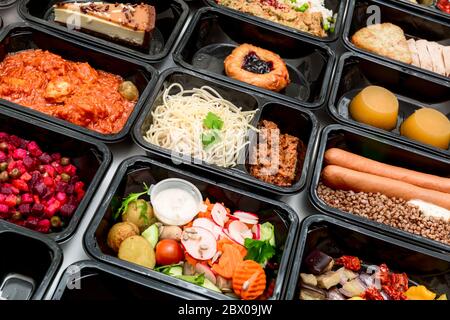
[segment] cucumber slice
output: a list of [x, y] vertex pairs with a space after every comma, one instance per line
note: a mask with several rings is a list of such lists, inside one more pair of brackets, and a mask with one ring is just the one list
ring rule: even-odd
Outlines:
[[155, 224], [154, 224], [149, 227], [141, 234], [151, 245], [153, 249], [155, 248], [157, 243], [158, 243], [159, 237], [159, 229], [157, 225]]
[[179, 266], [175, 266], [171, 267], [166, 271], [168, 275], [177, 277], [178, 276], [182, 276], [183, 270], [182, 266], [178, 265]]
[[223, 292], [209, 280], [206, 277], [204, 280], [203, 286], [202, 284], [203, 287], [211, 290], [214, 291], [221, 293]]

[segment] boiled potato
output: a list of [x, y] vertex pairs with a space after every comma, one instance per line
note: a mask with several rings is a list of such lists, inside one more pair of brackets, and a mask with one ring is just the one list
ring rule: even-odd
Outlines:
[[107, 237], [107, 243], [110, 248], [116, 252], [118, 252], [120, 246], [123, 241], [129, 237], [139, 235], [139, 231], [138, 227], [134, 224], [129, 222], [119, 222], [114, 225], [110, 230]]
[[126, 239], [121, 243], [118, 254], [118, 257], [123, 260], [134, 263], [147, 268], [153, 269], [156, 263], [155, 254], [154, 250], [150, 244], [146, 239], [141, 236], [132, 236]]
[[118, 90], [121, 95], [126, 99], [130, 101], [135, 101], [138, 99], [139, 95], [138, 89], [136, 87], [131, 81], [123, 81], [119, 86]]
[[122, 221], [130, 222], [136, 225], [139, 229], [141, 233], [151, 225], [155, 222], [156, 218], [154, 216], [153, 209], [151, 205], [146, 201], [142, 199], [138, 199], [129, 203], [127, 209], [122, 216]]

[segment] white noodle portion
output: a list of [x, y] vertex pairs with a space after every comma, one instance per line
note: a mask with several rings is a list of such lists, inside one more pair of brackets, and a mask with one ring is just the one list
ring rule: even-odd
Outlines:
[[[176, 153], [187, 155], [221, 167], [232, 167], [236, 166], [239, 154], [249, 142], [248, 135], [248, 130], [259, 131], [250, 124], [257, 110], [243, 111], [228, 100], [222, 98], [220, 94], [208, 85], [186, 91], [180, 83], [173, 83], [163, 93], [162, 104], [157, 106], [152, 113], [153, 121], [149, 129], [144, 135], [144, 139], [148, 142]], [[218, 141], [206, 147], [202, 143], [202, 133], [206, 133], [211, 130], [204, 127], [203, 122], [209, 111], [223, 119], [223, 128], [218, 131], [219, 137]], [[179, 91], [175, 94], [170, 93], [174, 91]]]

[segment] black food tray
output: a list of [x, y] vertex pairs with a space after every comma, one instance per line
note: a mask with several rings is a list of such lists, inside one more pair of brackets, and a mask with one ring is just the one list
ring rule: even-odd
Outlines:
[[299, 218], [293, 210], [283, 203], [230, 187], [222, 183], [192, 174], [184, 170], [182, 166], [173, 167], [142, 156], [128, 158], [119, 167], [109, 188], [107, 193], [89, 225], [84, 236], [84, 247], [87, 253], [95, 259], [132, 271], [140, 275], [143, 280], [149, 278], [190, 291], [211, 299], [227, 299], [227, 296], [172, 277], [119, 259], [106, 244], [107, 233], [114, 223], [112, 208], [113, 201], [117, 202], [130, 193], [142, 191], [144, 181], [149, 186], [167, 178], [181, 178], [193, 183], [201, 192], [204, 199], [209, 198], [211, 202], [219, 201], [232, 210], [241, 210], [258, 213], [261, 222], [269, 221], [274, 225], [277, 247], [283, 251], [280, 261], [272, 299], [281, 299], [286, 284], [285, 279], [289, 273], [291, 260], [290, 255], [295, 247], [295, 239], [298, 229]]

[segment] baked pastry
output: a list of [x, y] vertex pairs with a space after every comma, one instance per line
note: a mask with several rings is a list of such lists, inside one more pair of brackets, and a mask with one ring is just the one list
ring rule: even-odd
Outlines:
[[233, 50], [231, 54], [224, 60], [225, 71], [226, 75], [234, 79], [269, 90], [279, 92], [288, 86], [290, 82], [289, 74], [286, 65], [279, 55], [267, 50], [248, 44], [242, 44]]
[[412, 59], [408, 44], [403, 31], [400, 27], [390, 23], [384, 23], [380, 24], [376, 24], [365, 27], [359, 30], [353, 35], [351, 40], [353, 44], [359, 48], [396, 60], [409, 64], [412, 64]]
[[155, 27], [155, 21], [156, 17], [155, 8], [147, 4], [131, 4], [95, 2], [83, 2], [81, 3], [59, 3], [54, 5], [55, 21], [82, 31], [92, 33], [99, 36], [111, 38], [131, 45], [142, 46], [148, 41], [151, 32]]

